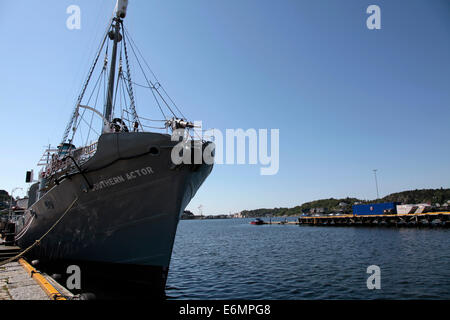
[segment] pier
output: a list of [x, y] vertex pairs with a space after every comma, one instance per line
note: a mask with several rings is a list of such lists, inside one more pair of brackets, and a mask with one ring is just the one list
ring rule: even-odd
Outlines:
[[268, 222], [264, 222], [264, 224], [275, 225], [297, 225], [300, 223], [297, 221], [270, 221]]
[[298, 218], [298, 224], [303, 225], [332, 226], [378, 226], [401, 227], [450, 227], [450, 212], [428, 212], [430, 213], [408, 214], [394, 214], [372, 215], [356, 215], [350, 214], [335, 216], [302, 216]]
[[[37, 270], [24, 259], [22, 257], [17, 261], [10, 262], [4, 265], [0, 265], [0, 300], [65, 300], [74, 298], [73, 294], [66, 289], [49, 276]], [[20, 252], [20, 247], [0, 245], [0, 262], [13, 257]]]

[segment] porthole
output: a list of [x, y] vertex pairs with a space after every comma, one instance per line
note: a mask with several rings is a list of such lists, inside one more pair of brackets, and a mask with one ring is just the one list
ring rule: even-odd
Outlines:
[[158, 147], [152, 146], [151, 148], [150, 146], [149, 153], [152, 155], [159, 155], [160, 151]]

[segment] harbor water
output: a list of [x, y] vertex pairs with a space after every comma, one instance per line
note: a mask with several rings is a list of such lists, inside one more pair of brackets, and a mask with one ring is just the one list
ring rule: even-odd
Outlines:
[[[450, 229], [365, 227], [324, 227], [285, 225], [267, 225], [255, 226], [248, 223], [253, 219], [225, 219], [221, 220], [182, 220], [179, 224], [173, 251], [166, 292], [169, 299], [450, 299]], [[367, 283], [373, 272], [367, 274], [367, 268], [373, 265], [380, 267], [380, 289], [368, 289]]]

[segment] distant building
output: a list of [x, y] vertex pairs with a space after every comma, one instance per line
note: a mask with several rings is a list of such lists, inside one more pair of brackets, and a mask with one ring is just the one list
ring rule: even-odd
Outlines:
[[228, 215], [224, 214], [221, 214], [217, 215], [209, 215], [204, 217], [204, 219], [228, 219], [231, 217]]
[[376, 203], [364, 204], [356, 205], [352, 206], [352, 211], [354, 215], [380, 215], [389, 213], [391, 214], [395, 214], [396, 212], [396, 206], [401, 204], [398, 202], [388, 202], [386, 203]]
[[328, 211], [328, 208], [311, 208], [310, 210], [310, 214], [319, 214], [324, 213]]
[[431, 209], [431, 205], [429, 204], [423, 203], [425, 204], [407, 204], [397, 205], [396, 207], [398, 215], [399, 214], [406, 214], [421, 213], [429, 211]]

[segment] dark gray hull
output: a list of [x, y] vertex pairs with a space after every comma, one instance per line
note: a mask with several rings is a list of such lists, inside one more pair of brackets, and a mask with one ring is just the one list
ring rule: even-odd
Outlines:
[[29, 253], [29, 257], [57, 262], [64, 261], [76, 261], [80, 263], [95, 263], [141, 267], [147, 267], [157, 273], [161, 272], [164, 283], [169, 264], [178, 223], [181, 214], [212, 169], [212, 165], [173, 165], [170, 155], [175, 142], [171, 141], [169, 135], [153, 133], [113, 133], [100, 136], [97, 153], [82, 166], [85, 175], [79, 173], [62, 180], [31, 206], [25, 215], [23, 226], [17, 233], [16, 240], [19, 246], [25, 249], [44, 234], [64, 213], [77, 196], [78, 200], [51, 232]]

